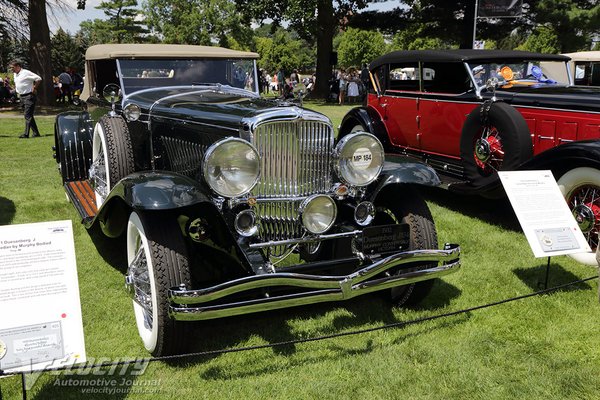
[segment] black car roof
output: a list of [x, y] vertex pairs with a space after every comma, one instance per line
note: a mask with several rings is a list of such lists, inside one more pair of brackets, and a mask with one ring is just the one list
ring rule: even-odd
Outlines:
[[548, 54], [510, 50], [486, 50], [464, 49], [456, 50], [419, 50], [397, 51], [386, 54], [374, 60], [370, 65], [371, 70], [385, 64], [404, 62], [460, 62], [464, 61], [491, 62], [515, 60], [556, 61], [567, 61], [571, 59], [567, 56], [555, 54]]

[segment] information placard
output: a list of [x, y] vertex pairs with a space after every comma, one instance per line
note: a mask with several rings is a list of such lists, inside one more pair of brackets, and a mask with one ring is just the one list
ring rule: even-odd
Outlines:
[[592, 251], [571, 212], [553, 176], [551, 171], [544, 170], [542, 171], [506, 171], [498, 173], [505, 190], [535, 257], [546, 257]]
[[6, 372], [17, 372], [41, 370], [50, 366], [67, 365], [82, 362], [86, 359], [72, 226], [71, 221], [54, 221], [50, 222], [18, 225], [0, 226], [0, 369]]

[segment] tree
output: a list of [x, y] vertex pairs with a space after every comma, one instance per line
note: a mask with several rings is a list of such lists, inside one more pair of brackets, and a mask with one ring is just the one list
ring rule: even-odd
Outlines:
[[560, 43], [558, 37], [552, 28], [544, 26], [538, 26], [526, 40], [524, 43], [516, 48], [518, 50], [546, 53], [558, 53], [560, 49]]
[[83, 55], [85, 50], [78, 44], [76, 39], [71, 36], [61, 28], [60, 28], [51, 39], [51, 55], [53, 71], [53, 75], [58, 75], [67, 67], [73, 68], [79, 71], [83, 71], [84, 63]]
[[244, 50], [249, 50], [253, 45], [253, 36], [251, 28], [246, 24], [242, 15], [235, 9], [235, 5], [232, 0], [146, 0], [143, 6], [147, 24], [155, 33], [161, 36], [164, 42], [169, 43], [204, 45], [212, 45], [217, 42], [220, 46]]
[[371, 62], [374, 59], [382, 55], [386, 52], [386, 45], [382, 34], [375, 31], [368, 31], [351, 28], [348, 28], [341, 36], [339, 44], [337, 49], [338, 53], [338, 65], [346, 67], [356, 66], [360, 68], [362, 64]]
[[366, 7], [368, 0], [312, 0], [234, 0], [244, 16], [260, 22], [271, 18], [274, 26], [280, 26], [284, 21], [303, 38], [310, 42], [316, 42], [317, 53], [316, 70], [316, 87], [313, 93], [317, 97], [326, 98], [329, 91], [328, 81], [331, 73], [330, 60], [333, 48], [333, 35], [344, 26], [349, 16], [355, 11]]
[[312, 69], [314, 65], [315, 54], [314, 49], [303, 40], [296, 38], [289, 32], [279, 27], [273, 34], [266, 37], [258, 37], [255, 39], [256, 45], [256, 50], [260, 56], [259, 63], [260, 67], [272, 72], [276, 72], [280, 69], [290, 72], [296, 68], [302, 71]]
[[[559, 41], [559, 48], [561, 52], [586, 49], [590, 49], [591, 37], [595, 34], [600, 34], [600, 5], [597, 0], [523, 0], [523, 14], [520, 18], [477, 19], [476, 34], [477, 39], [495, 42], [499, 48], [513, 49], [523, 42], [515, 43], [516, 38], [525, 41], [538, 25], [543, 25], [554, 31]], [[370, 29], [375, 26], [383, 32], [391, 34], [404, 30], [419, 31], [422, 37], [441, 39], [444, 43], [466, 48], [472, 47], [476, 0], [460, 0], [453, 2], [442, 0], [403, 0], [400, 6], [393, 10], [382, 12], [366, 12], [355, 15], [349, 21], [349, 25], [357, 28]]]
[[96, 8], [104, 11], [104, 14], [109, 18], [106, 20], [95, 20], [89, 28], [100, 30], [102, 36], [108, 36], [110, 39], [104, 43], [140, 43], [146, 41], [144, 36], [149, 31], [144, 27], [144, 23], [140, 19], [141, 13], [137, 8], [138, 4], [137, 0], [110, 0], [101, 2]]
[[42, 77], [43, 82], [39, 87], [38, 98], [41, 105], [49, 105], [54, 100], [51, 63], [51, 43], [46, 11], [46, 0], [29, 0], [28, 18], [28, 22], [30, 29], [29, 52], [30, 56], [30, 69]]
[[429, 37], [423, 34], [419, 26], [414, 29], [406, 29], [399, 32], [393, 36], [392, 42], [389, 47], [390, 51], [399, 50], [413, 50], [436, 49], [452, 48], [455, 44], [451, 41], [444, 42], [443, 40], [437, 37]]

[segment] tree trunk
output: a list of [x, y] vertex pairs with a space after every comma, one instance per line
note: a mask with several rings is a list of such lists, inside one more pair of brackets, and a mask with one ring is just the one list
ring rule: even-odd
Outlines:
[[327, 98], [329, 91], [329, 81], [332, 71], [332, 67], [330, 63], [330, 58], [333, 48], [333, 38], [335, 30], [339, 25], [335, 19], [332, 0], [318, 0], [317, 3], [317, 44], [316, 83], [315, 89], [313, 93], [315, 98]]
[[28, 69], [42, 77], [43, 81], [39, 87], [38, 98], [38, 104], [43, 105], [50, 105], [53, 101], [53, 87], [50, 49], [51, 43], [46, 11], [46, 0], [29, 0], [29, 4], [28, 21], [30, 29], [30, 39], [29, 44], [30, 62], [31, 64]]

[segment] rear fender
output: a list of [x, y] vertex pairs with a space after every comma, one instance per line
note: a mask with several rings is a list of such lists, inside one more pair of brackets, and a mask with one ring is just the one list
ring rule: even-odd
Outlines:
[[88, 112], [72, 111], [68, 111], [57, 115], [55, 122], [55, 144], [56, 160], [59, 165], [59, 170], [61, 174], [63, 182], [82, 180], [88, 178], [88, 171], [91, 164], [93, 132], [93, 126]]
[[600, 170], [600, 140], [588, 140], [566, 143], [543, 152], [522, 164], [519, 168], [521, 170], [551, 170], [557, 180], [563, 175], [570, 170], [581, 167], [588, 167]]

